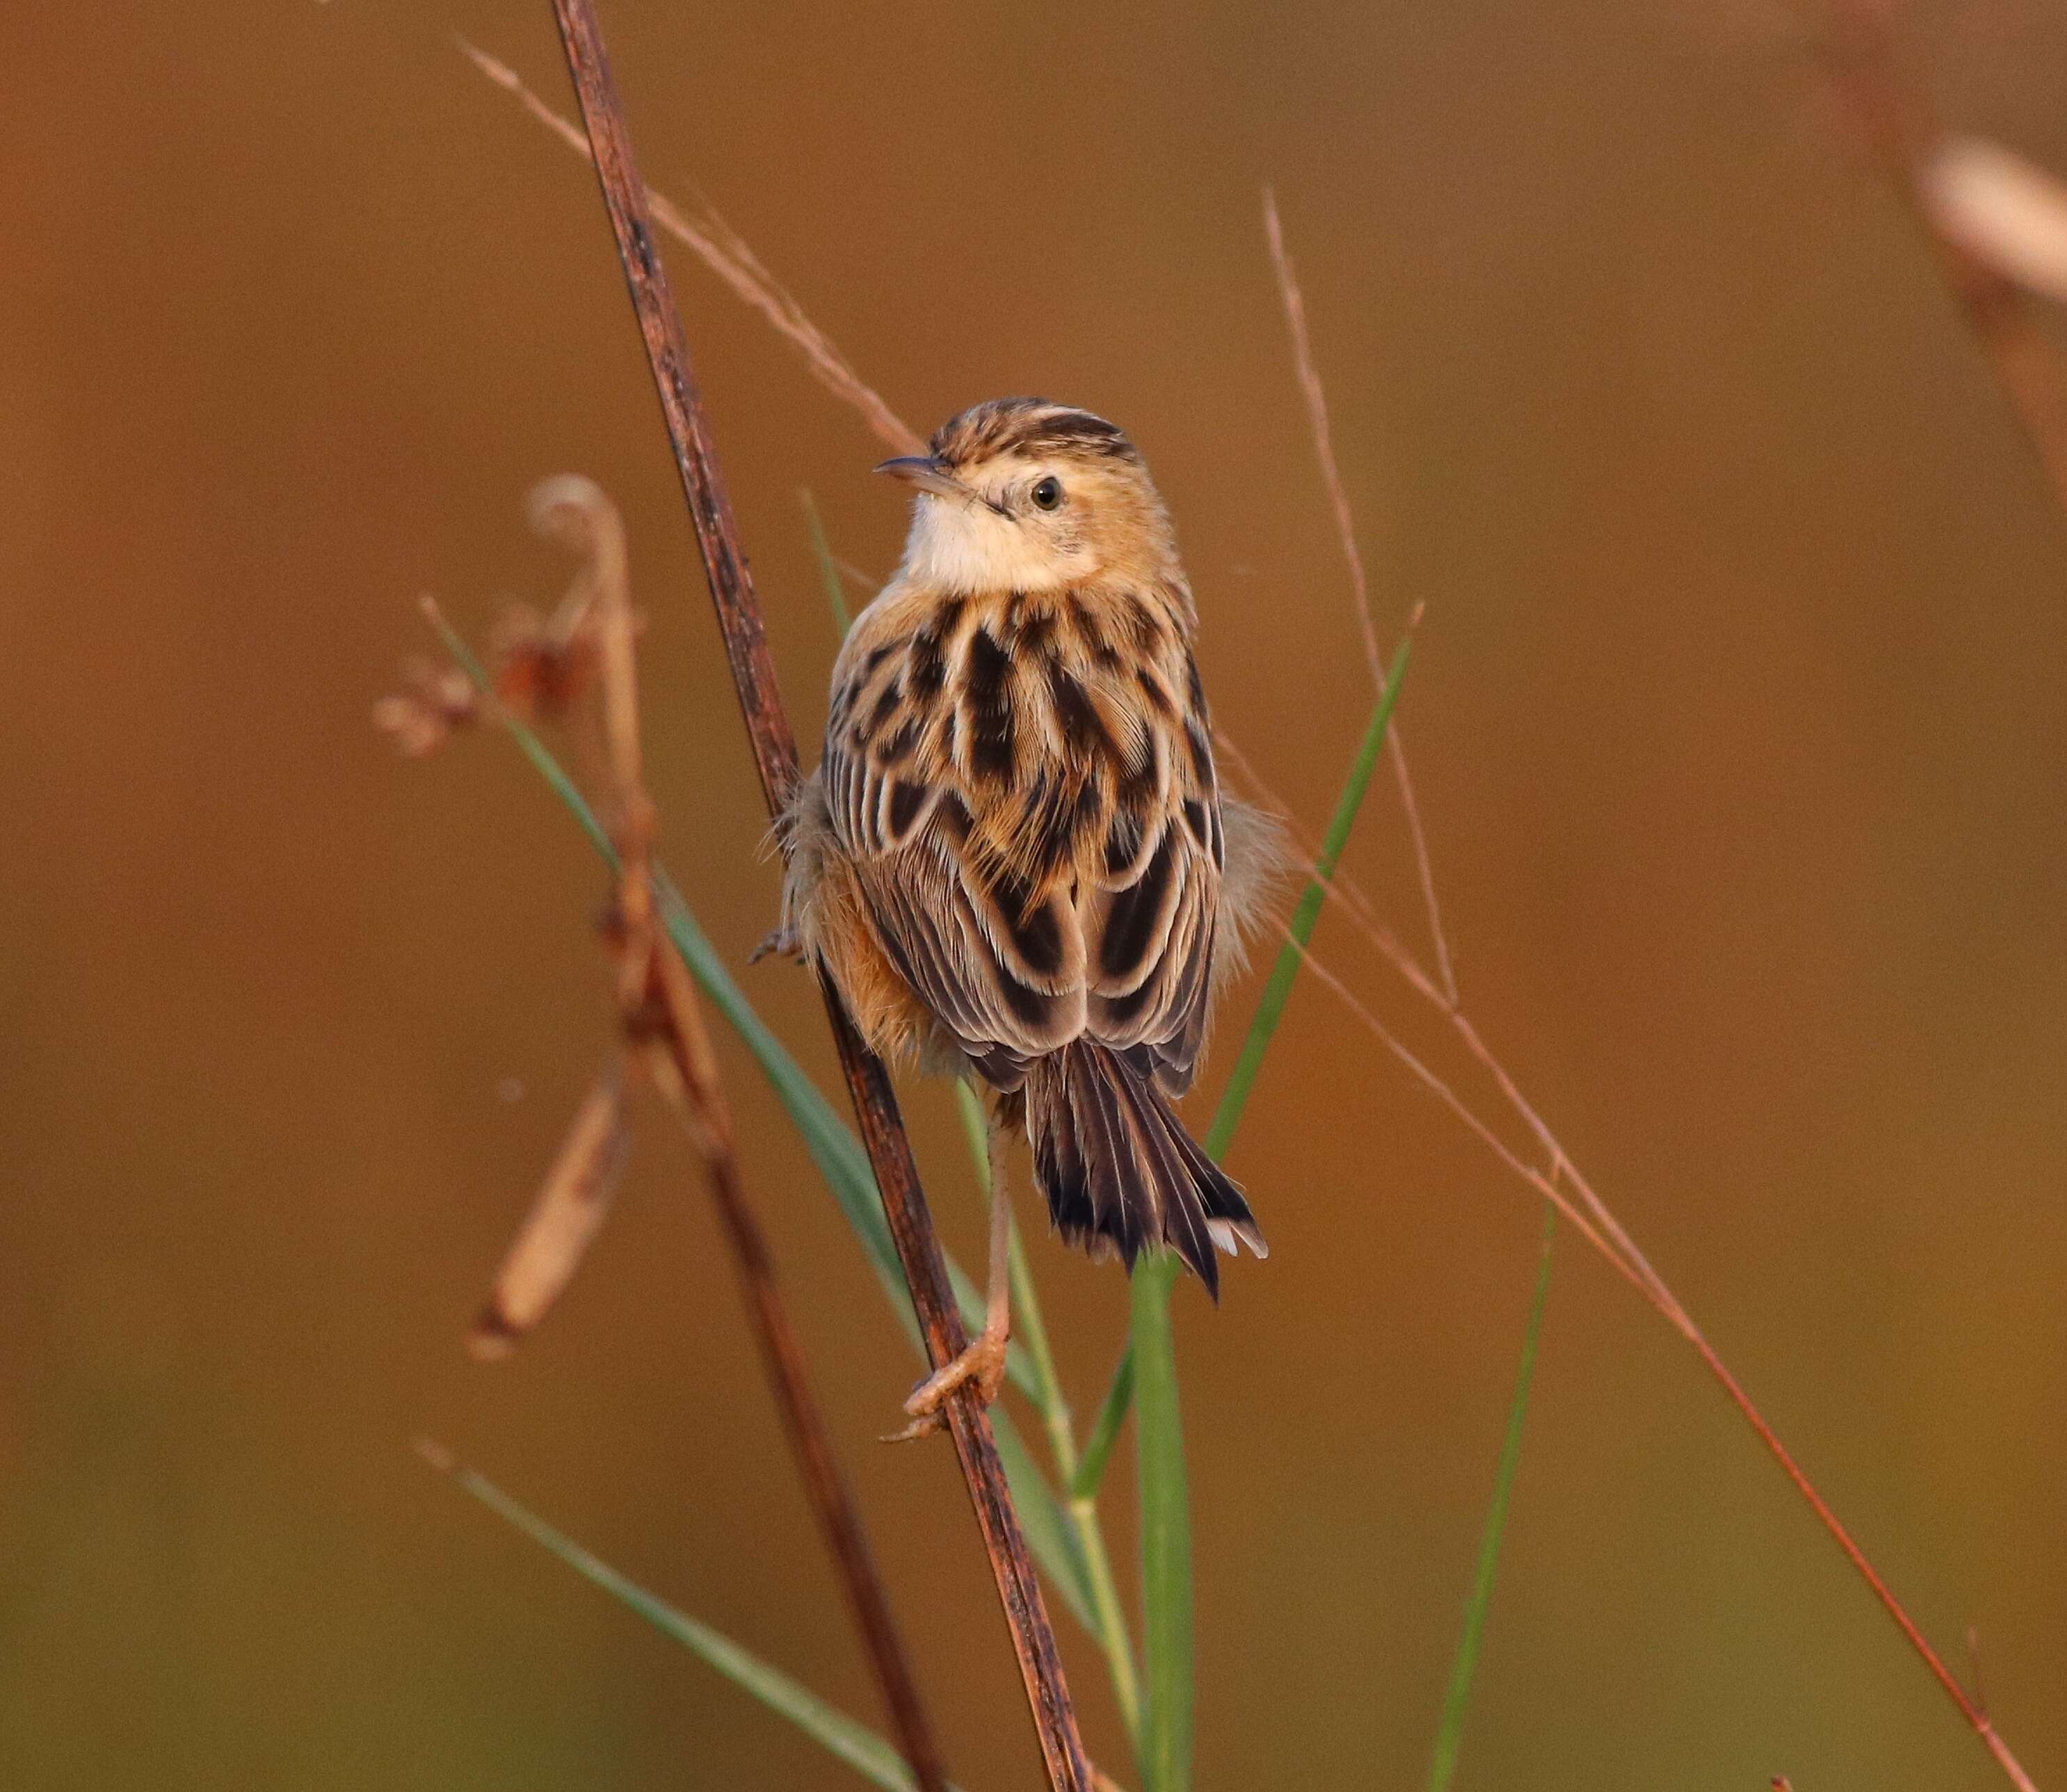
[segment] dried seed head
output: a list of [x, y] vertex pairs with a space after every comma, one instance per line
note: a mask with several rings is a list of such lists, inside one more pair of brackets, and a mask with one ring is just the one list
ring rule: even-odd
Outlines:
[[422, 659], [412, 659], [404, 666], [402, 689], [376, 702], [372, 712], [372, 723], [408, 757], [423, 757], [435, 750], [454, 728], [473, 724], [478, 717], [478, 700], [471, 683], [457, 667], [435, 667]]
[[516, 604], [506, 610], [492, 630], [490, 649], [493, 680], [498, 699], [514, 713], [530, 720], [556, 720], [563, 717], [595, 682], [599, 661], [594, 630], [579, 618], [571, 630], [554, 626], [529, 605]]

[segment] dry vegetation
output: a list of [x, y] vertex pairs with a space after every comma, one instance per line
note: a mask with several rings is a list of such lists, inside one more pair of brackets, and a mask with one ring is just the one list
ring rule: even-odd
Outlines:
[[[563, 722], [583, 741], [615, 881], [608, 939], [618, 996], [619, 1034], [501, 1275], [474, 1339], [481, 1354], [502, 1353], [539, 1320], [604, 1217], [633, 1089], [653, 1089], [695, 1142], [730, 1242], [771, 1385], [876, 1673], [897, 1741], [896, 1755], [760, 1663], [731, 1673], [882, 1785], [943, 1786], [944, 1773], [810, 1389], [733, 1148], [732, 1128], [696, 984], [703, 983], [776, 1083], [882, 1275], [900, 1267], [932, 1363], [960, 1349], [966, 1278], [951, 1283], [886, 1080], [828, 999], [875, 1185], [855, 1145], [749, 1013], [651, 860], [654, 816], [640, 775], [634, 620], [616, 513], [592, 485], [562, 479], [534, 494], [534, 522], [583, 556], [575, 586], [549, 619], [518, 614], [500, 630], [492, 667], [418, 667], [379, 718], [405, 749], [420, 753], [485, 713], [514, 728], [550, 776], [558, 776], [529, 724]], [[1375, 689], [1373, 720], [1325, 837], [1300, 837], [1307, 879], [1207, 1145], [1224, 1151], [1294, 978], [1307, 970], [1551, 1212], [1593, 1248], [1694, 1350], [2014, 1786], [2032, 1786], [1982, 1703], [1943, 1660], [1471, 1019], [1451, 956], [1403, 742], [1391, 720], [1407, 657], [1384, 658], [1298, 288], [1274, 203], [1265, 193], [1263, 225]], [[1085, 1762], [1034, 1562], [1103, 1653], [1141, 1774], [1153, 1792], [1184, 1792], [1190, 1774], [1188, 1529], [1169, 1363], [1166, 1281], [1159, 1320], [1153, 1271], [1137, 1278], [1135, 1341], [1086, 1437], [1070, 1419], [1021, 1260], [1013, 1293], [1023, 1318], [1011, 1376], [1043, 1419], [1058, 1492], [1009, 1428], [954, 1400], [952, 1433], [1015, 1644], [1050, 1784], [1074, 1789], [1109, 1782]], [[920, 437], [872, 391], [721, 219], [692, 217], [640, 184], [591, 13], [583, 0], [558, 0], [587, 129], [562, 117], [493, 59], [468, 46], [475, 64], [599, 169], [771, 807], [786, 796], [797, 766], [681, 334], [648, 231], [656, 222], [766, 319], [892, 452], [912, 452]], [[1804, 26], [1867, 148], [1903, 197], [2067, 513], [2067, 383], [2037, 315], [2033, 291], [2067, 292], [2067, 203], [2049, 180], [1987, 145], [1945, 143], [1917, 91], [1901, 78], [1885, 12], [1866, 0], [1841, 0]], [[1335, 865], [1381, 750], [1398, 786], [1427, 946], [1413, 948]], [[1139, 1662], [1104, 1549], [1098, 1493], [1121, 1417], [1139, 1400], [1146, 1663]], [[1533, 1322], [1431, 1783], [1445, 1784], [1455, 1757], [1525, 1399]], [[1329, 902], [1398, 976], [1410, 1000], [1395, 1020], [1313, 955], [1307, 941]], [[1274, 801], [1236, 743], [1221, 737], [1227, 762], [1267, 802]], [[1465, 1080], [1490, 1093], [1482, 1105], [1457, 1092]], [[1427, 1044], [1402, 1036], [1417, 1016]]]

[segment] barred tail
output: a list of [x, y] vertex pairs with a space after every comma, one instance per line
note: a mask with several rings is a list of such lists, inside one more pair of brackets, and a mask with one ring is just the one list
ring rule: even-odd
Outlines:
[[1026, 1125], [1032, 1145], [1036, 1181], [1046, 1197], [1052, 1219], [1064, 1238], [1098, 1255], [1119, 1255], [1131, 1271], [1141, 1250], [1165, 1246], [1175, 1251], [1217, 1299], [1219, 1278], [1214, 1247], [1235, 1255], [1238, 1240], [1261, 1259], [1268, 1249], [1240, 1189], [1187, 1133], [1151, 1078], [1105, 1045], [1080, 1039], [1033, 1063], [1025, 1084]]

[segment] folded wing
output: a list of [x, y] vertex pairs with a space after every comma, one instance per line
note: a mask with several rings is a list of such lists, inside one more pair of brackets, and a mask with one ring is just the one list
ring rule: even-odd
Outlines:
[[1051, 599], [950, 600], [925, 610], [880, 601], [853, 631], [836, 669], [822, 776], [834, 829], [853, 863], [886, 955], [987, 1080], [1002, 1090], [1020, 1088], [1028, 1064], [1082, 1036], [1107, 1046], [1172, 1096], [1189, 1087], [1203, 1036], [1225, 849], [1203, 703], [1188, 650], [1174, 630], [1136, 627], [1122, 650], [1094, 608], [1065, 593]]

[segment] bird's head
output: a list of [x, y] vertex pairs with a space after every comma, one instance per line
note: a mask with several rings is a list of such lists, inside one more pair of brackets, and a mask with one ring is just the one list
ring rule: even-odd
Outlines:
[[927, 454], [887, 460], [875, 469], [911, 484], [917, 493], [903, 569], [906, 578], [939, 589], [961, 592], [1052, 590], [1097, 578], [1165, 580], [1179, 576], [1170, 521], [1139, 452], [1117, 427], [1086, 411], [1036, 398], [990, 400], [960, 412], [936, 432]]

